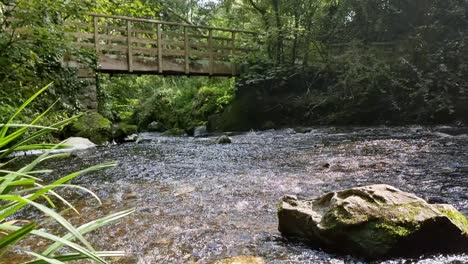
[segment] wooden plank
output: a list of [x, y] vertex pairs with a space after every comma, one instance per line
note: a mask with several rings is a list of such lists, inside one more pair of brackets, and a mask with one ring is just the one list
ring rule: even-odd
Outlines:
[[92, 43], [76, 42], [71, 44], [73, 44], [73, 46], [80, 48], [93, 48], [94, 50], [95, 46], [95, 45], [96, 44]]
[[111, 40], [125, 42], [128, 40], [128, 37], [124, 35], [108, 35], [100, 34], [99, 33], [100, 39], [107, 40]]
[[182, 48], [185, 47], [185, 42], [183, 41], [173, 41], [164, 40], [162, 41], [162, 45], [170, 46], [168, 45], [180, 47]]
[[95, 35], [94, 33], [73, 33], [72, 36], [76, 37], [74, 38], [83, 39], [90, 39], [88, 40], [94, 39]]
[[197, 38], [204, 39], [208, 39], [208, 36], [200, 35], [192, 34], [187, 35], [190, 37], [188, 38]]
[[162, 43], [162, 28], [161, 24], [158, 24], [157, 27], [157, 36], [158, 59], [158, 72], [161, 73], [163, 72], [163, 65], [162, 54], [163, 50]]
[[209, 46], [209, 44], [208, 43], [192, 42], [188, 44], [190, 45], [189, 46], [192, 48], [208, 48]]
[[128, 50], [127, 45], [119, 45], [105, 44], [101, 44], [99, 45], [101, 52], [127, 52]]
[[171, 50], [165, 49], [164, 52], [165, 53], [161, 55], [164, 57], [179, 56], [181, 56], [179, 57], [185, 56], [185, 51], [183, 50]]
[[100, 25], [99, 28], [103, 29], [112, 30], [119, 31], [123, 33], [126, 32], [126, 27], [124, 26], [114, 26], [104, 25]]
[[187, 27], [184, 27], [184, 40], [185, 46], [184, 44], [185, 58], [185, 73], [188, 74], [189, 74], [190, 70], [189, 51], [189, 43]]
[[153, 30], [148, 30], [138, 29], [134, 28], [133, 31], [134, 33], [141, 34], [139, 33], [144, 34], [152, 34], [156, 35], [157, 33], [157, 31]]
[[153, 48], [137, 47], [133, 47], [133, 50], [136, 51], [151, 51], [155, 52], [155, 55], [158, 51], [158, 49], [157, 48]]
[[185, 35], [184, 34], [184, 33], [168, 32], [167, 31], [163, 33], [163, 37], [178, 37], [179, 39], [183, 39]]
[[137, 38], [132, 38], [132, 42], [142, 44], [158, 44], [158, 41], [153, 39], [149, 39]]
[[145, 55], [149, 56], [154, 57], [157, 55], [157, 50], [149, 50], [151, 49], [146, 50], [138, 49], [134, 48], [133, 51], [133, 55]]
[[132, 55], [133, 57], [131, 35], [132, 35], [131, 26], [131, 21], [127, 21], [127, 52], [128, 66], [128, 70], [129, 72], [133, 72], [133, 68], [132, 66], [133, 60]]
[[[225, 37], [213, 37], [214, 40], [220, 40], [227, 41], [231, 41], [231, 38]], [[236, 32], [232, 32], [230, 33], [234, 33]]]

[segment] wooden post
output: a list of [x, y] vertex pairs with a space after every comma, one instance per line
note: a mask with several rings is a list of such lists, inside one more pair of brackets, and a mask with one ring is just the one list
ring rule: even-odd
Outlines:
[[214, 62], [213, 45], [213, 30], [211, 29], [209, 29], [209, 37], [208, 41], [209, 53], [209, 74], [210, 76], [213, 75], [214, 69]]
[[133, 72], [133, 56], [132, 45], [132, 41], [131, 22], [129, 19], [127, 22], [127, 48], [128, 54], [127, 52], [128, 66], [128, 70], [129, 72]]
[[98, 25], [98, 17], [94, 16], [94, 37], [95, 51], [97, 56], [99, 56], [99, 41], [98, 36], [99, 38]]
[[188, 31], [186, 26], [184, 26], [184, 37], [185, 61], [185, 74], [187, 74], [187, 76], [190, 72], [189, 51], [189, 46]]
[[161, 73], [163, 72], [163, 59], [162, 54], [163, 50], [162, 43], [162, 28], [161, 24], [157, 24], [157, 37], [158, 61], [158, 72]]
[[230, 61], [232, 71], [232, 75], [235, 76], [237, 72], [236, 65], [233, 61], [232, 61], [235, 54], [235, 46], [236, 36], [236, 32], [233, 31], [231, 37], [231, 63]]

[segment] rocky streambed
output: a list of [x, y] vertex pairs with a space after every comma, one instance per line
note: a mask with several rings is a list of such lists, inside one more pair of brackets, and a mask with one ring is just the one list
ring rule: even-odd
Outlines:
[[[468, 216], [468, 137], [466, 129], [443, 127], [380, 127], [362, 128], [316, 128], [297, 131], [290, 129], [277, 131], [253, 132], [231, 136], [232, 144], [216, 144], [216, 138], [162, 137], [155, 134], [144, 135], [148, 139], [139, 144], [131, 143], [99, 148], [78, 153], [73, 158], [50, 162], [46, 165], [63, 172], [78, 170], [90, 165], [111, 161], [120, 162], [118, 167], [85, 175], [74, 181], [95, 191], [104, 200], [104, 206], [99, 206], [85, 194], [67, 193], [68, 197], [81, 209], [83, 217], [90, 220], [116, 211], [137, 207], [136, 213], [114, 225], [102, 229], [87, 237], [99, 249], [128, 251], [128, 257], [117, 259], [111, 263], [214, 263], [230, 257], [243, 256], [269, 263], [364, 263], [360, 260], [349, 256], [337, 256], [283, 238], [278, 231], [277, 206], [281, 198], [286, 194], [307, 198], [317, 197], [331, 191], [372, 184], [389, 184], [435, 203], [449, 203]], [[468, 254], [422, 256], [416, 259], [387, 259], [376, 263], [468, 263]], [[78, 216], [72, 216], [74, 223], [84, 222]], [[16, 259], [10, 255], [7, 263], [15, 263]], [[48, 175], [45, 180], [50, 180], [58, 175]]]

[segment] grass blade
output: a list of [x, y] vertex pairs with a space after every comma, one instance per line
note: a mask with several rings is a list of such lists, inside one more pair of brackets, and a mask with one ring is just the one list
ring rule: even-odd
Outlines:
[[44, 261], [43, 263], [56, 264], [63, 264], [65, 263], [61, 261], [56, 259], [49, 258], [33, 252], [29, 251], [26, 251], [24, 252], [32, 256], [33, 256], [37, 259]]
[[[78, 253], [72, 253], [70, 254], [66, 254], [58, 256], [54, 256], [53, 258], [65, 262], [77, 260], [87, 259], [88, 257], [82, 254]], [[125, 252], [123, 251], [99, 251], [94, 253], [100, 257], [118, 257], [125, 256]], [[36, 261], [31, 261], [24, 264], [45, 264], [49, 263], [42, 260], [34, 260]]]
[[[34, 99], [51, 86], [53, 84], [52, 82], [50, 83], [41, 89], [32, 96], [19, 107], [16, 111], [10, 118], [7, 122], [7, 124], [11, 124], [14, 119], [23, 111], [25, 107], [31, 103]], [[8, 128], [9, 127], [5, 126], [0, 130], [0, 139], [3, 139], [5, 136], [8, 130]]]
[[25, 198], [13, 195], [0, 195], [0, 199], [6, 200], [9, 201], [16, 201], [23, 205], [26, 204], [30, 204], [35, 207], [41, 211], [45, 214], [51, 217], [58, 223], [64, 227], [89, 249], [89, 250], [94, 251], [93, 247], [89, 244], [79, 232], [65, 219], [53, 210], [47, 207]]
[[[85, 224], [77, 228], [78, 232], [82, 233], [80, 234], [85, 234], [101, 227], [119, 219], [129, 215], [135, 212], [135, 209], [131, 209], [123, 211], [122, 211], [93, 221]], [[48, 256], [58, 250], [63, 246], [60, 242], [56, 242], [50, 246], [44, 251], [42, 253], [43, 255]], [[63, 239], [68, 240], [73, 239], [73, 236], [70, 234], [68, 234], [62, 237]]]
[[[30, 233], [37, 236], [47, 239], [52, 241], [59, 242], [69, 247], [86, 256], [91, 259], [103, 264], [107, 264], [107, 262], [98, 256], [96, 255], [94, 251], [91, 251], [77, 244], [70, 241], [46, 232], [38, 230], [32, 230]], [[19, 227], [8, 225], [4, 225], [0, 224], [0, 230], [4, 230], [15, 231], [19, 229], [21, 228]]]
[[4, 254], [8, 248], [15, 244], [30, 233], [35, 227], [36, 225], [35, 223], [31, 223], [27, 225], [0, 239], [0, 256]]

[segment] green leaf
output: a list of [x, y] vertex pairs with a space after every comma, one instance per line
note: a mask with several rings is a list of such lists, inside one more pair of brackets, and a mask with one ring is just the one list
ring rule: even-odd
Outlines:
[[[84, 238], [70, 223], [57, 213], [49, 208], [40, 204], [36, 203], [32, 200], [17, 196], [13, 195], [0, 195], [0, 199], [10, 201], [16, 201], [21, 205], [30, 204], [32, 205], [47, 215], [53, 218], [56, 222], [60, 224], [64, 227], [89, 249], [89, 250], [94, 251], [93, 247], [87, 242]], [[0, 219], [5, 219], [4, 216], [1, 216]], [[38, 191], [35, 195], [39, 193]]]
[[[30, 233], [37, 236], [47, 239], [52, 241], [59, 242], [75, 250], [91, 259], [92, 259], [99, 262], [100, 263], [106, 264], [108, 263], [93, 252], [77, 244], [62, 238], [46, 232], [38, 230], [32, 230]], [[0, 224], [0, 230], [6, 230], [15, 231], [21, 228], [19, 227], [13, 226]]]
[[[27, 105], [28, 105], [38, 96], [52, 85], [52, 83], [50, 83], [38, 91], [21, 105], [7, 122], [7, 124], [11, 124], [14, 119], [22, 112]], [[8, 130], [8, 126], [4, 126], [0, 131], [0, 140], [5, 137], [6, 134]]]
[[36, 224], [35, 223], [31, 223], [27, 225], [26, 225], [2, 238], [1, 237], [0, 244], [0, 256], [4, 254], [8, 248], [15, 244], [30, 233], [36, 226]]
[[[77, 228], [78, 232], [82, 233], [80, 234], [85, 234], [99, 228], [119, 219], [129, 215], [135, 212], [135, 209], [131, 209], [123, 211], [122, 211], [93, 221], [85, 224]], [[48, 256], [52, 254], [58, 250], [64, 245], [58, 241], [57, 241], [46, 249], [42, 254], [46, 256]], [[61, 238], [67, 240], [73, 239], [73, 235], [72, 234], [68, 234], [64, 236]]]

